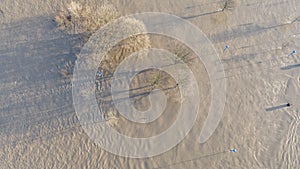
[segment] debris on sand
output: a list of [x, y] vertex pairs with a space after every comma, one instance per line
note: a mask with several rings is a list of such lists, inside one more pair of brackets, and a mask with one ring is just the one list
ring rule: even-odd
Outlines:
[[0, 13], [3, 17], [4, 15], [4, 13], [2, 9], [0, 9]]
[[67, 78], [70, 74], [66, 69], [62, 69], [61, 68], [60, 73], [63, 77]]

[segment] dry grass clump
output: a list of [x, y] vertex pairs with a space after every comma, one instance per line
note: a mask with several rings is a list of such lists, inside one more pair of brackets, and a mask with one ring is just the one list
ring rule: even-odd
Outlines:
[[[114, 6], [109, 4], [102, 5], [98, 8], [93, 8], [87, 5], [83, 5], [75, 2], [72, 2], [59, 12], [59, 14], [54, 18], [57, 23], [58, 29], [62, 30], [70, 34], [87, 34], [86, 38], [88, 38], [99, 29], [105, 25], [111, 22], [120, 16], [118, 12]], [[114, 70], [115, 66], [119, 64], [127, 55], [145, 48], [150, 48], [150, 39], [148, 35], [133, 35], [128, 38], [120, 42], [114, 47], [110, 51], [106, 56], [102, 59], [101, 66], [105, 68], [104, 72], [109, 70], [110, 74]], [[146, 31], [145, 25], [140, 21], [133, 18], [124, 18], [113, 27], [109, 27], [101, 32], [97, 33], [97, 38], [101, 38], [99, 42], [104, 39], [110, 42], [114, 41], [114, 37], [120, 37], [125, 34], [135, 32], [142, 32]], [[98, 50], [107, 49], [107, 43], [102, 44], [95, 44], [92, 46]], [[91, 58], [92, 61], [98, 59]]]
[[235, 5], [233, 0], [225, 0], [224, 4], [221, 10], [221, 11], [230, 10], [234, 8], [234, 4]]
[[[117, 10], [111, 5], [103, 5], [99, 8], [93, 8], [89, 6], [80, 4], [72, 1], [71, 3], [61, 10], [55, 18], [58, 28], [59, 29], [69, 34], [82, 34], [87, 40], [95, 32], [94, 36], [90, 39], [91, 41], [89, 48], [94, 48], [90, 51], [103, 51], [109, 47], [112, 42], [126, 34], [130, 34], [131, 36], [119, 42], [109, 50], [109, 51], [102, 59], [101, 63], [95, 63], [95, 60], [99, 60], [98, 55], [91, 53], [86, 61], [86, 65], [88, 68], [97, 66], [101, 72], [101, 76], [97, 76], [95, 84], [98, 95], [99, 105], [104, 112], [105, 119], [112, 119], [112, 117], [117, 117], [117, 111], [111, 105], [112, 100], [110, 90], [111, 92], [111, 78], [118, 65], [129, 55], [142, 49], [149, 48], [151, 47], [151, 42], [149, 36], [144, 34], [135, 35], [136, 32], [146, 32], [146, 28], [143, 22], [140, 21], [133, 18], [125, 18], [114, 24], [114, 26], [103, 26], [108, 24], [120, 16]], [[61, 74], [64, 76], [68, 76], [67, 71], [62, 70]], [[82, 91], [83, 95], [86, 92], [95, 92], [88, 90], [86, 91]], [[78, 55], [77, 58], [82, 56]], [[101, 28], [103, 29], [97, 32]], [[101, 43], [95, 43], [97, 42], [103, 42]]]
[[[148, 35], [135, 35], [131, 36], [125, 40], [119, 43], [120, 47], [128, 52], [132, 52], [137, 51], [144, 48], [150, 48], [150, 39]], [[125, 19], [124, 20], [124, 25], [127, 25], [126, 28], [124, 26], [124, 30], [126, 30], [130, 32], [134, 32], [136, 31], [141, 32], [146, 31], [146, 29], [145, 25], [141, 21], [131, 18], [127, 18]], [[118, 31], [117, 31], [114, 33], [118, 33]]]
[[[120, 19], [115, 25], [114, 27], [109, 27], [110, 29], [105, 31], [110, 33], [108, 34], [102, 34], [100, 33], [97, 35], [101, 35], [98, 37], [103, 37], [109, 41], [114, 41], [116, 40], [112, 38], [119, 37], [123, 37], [124, 34], [132, 34], [138, 32], [145, 32], [146, 30], [144, 23], [136, 19], [127, 17], [127, 18]], [[118, 43], [115, 47], [115, 49], [120, 50], [122, 50], [122, 52], [131, 53], [137, 51], [144, 48], [148, 48], [151, 46], [150, 43], [150, 39], [148, 35], [142, 35], [132, 35], [126, 39], [122, 41], [118, 42]]]
[[[122, 41], [121, 41], [115, 46], [103, 57], [101, 62], [99, 65], [99, 69], [103, 75], [96, 84], [97, 86], [101, 86], [101, 89], [97, 89], [99, 93], [98, 98], [100, 106], [104, 112], [113, 112], [114, 114], [118, 114], [115, 108], [109, 110], [109, 106], [112, 101], [111, 90], [111, 86], [112, 78], [113, 74], [122, 61], [127, 57], [133, 53], [151, 47], [151, 42], [149, 36], [144, 34], [138, 35], [133, 35]], [[119, 34], [123, 34], [125, 32], [142, 32], [146, 30], [145, 26], [142, 22], [132, 18], [127, 18], [122, 20], [120, 24], [121, 28], [119, 27], [115, 27], [110, 30], [110, 34], [114, 34], [115, 36], [119, 36]], [[98, 37], [107, 38], [111, 35], [103, 35]], [[138, 85], [139, 80], [133, 85]]]
[[155, 77], [153, 79], [152, 83], [151, 81], [151, 86], [155, 86], [160, 84], [162, 79], [162, 75], [160, 71], [155, 75]]
[[65, 78], [67, 78], [71, 75], [70, 74], [66, 69], [61, 69], [60, 72], [61, 76]]
[[[130, 55], [135, 52], [137, 52], [143, 49], [146, 49], [151, 47], [151, 43], [150, 39], [148, 35], [140, 34], [142, 35], [134, 35], [120, 42], [107, 53], [103, 58], [100, 64], [99, 69], [101, 72], [103, 76], [102, 87], [107, 90], [102, 90], [105, 91], [110, 91], [110, 85], [111, 81], [110, 77], [112, 77], [116, 69], [124, 59]], [[126, 19], [128, 24], [123, 24], [127, 27], [125, 28], [124, 26], [124, 30], [133, 28], [137, 28], [143, 30], [145, 30], [143, 23], [134, 19], [128, 19], [130, 18]], [[121, 32], [118, 31], [114, 32], [116, 33], [116, 34]]]
[[57, 24], [59, 29], [65, 31], [70, 34], [75, 34], [86, 33], [91, 34], [98, 30], [98, 29], [112, 20], [117, 18], [119, 15], [116, 9], [113, 5], [108, 4], [100, 6], [99, 8], [93, 8], [87, 5], [83, 5], [79, 3], [75, 2], [71, 2], [70, 4], [66, 5], [66, 7], [61, 10], [58, 15], [55, 16], [55, 20]]
[[[139, 51], [143, 49], [146, 49], [151, 47], [151, 42], [149, 36], [144, 34], [139, 34], [141, 35], [133, 35], [117, 43], [117, 45], [112, 48], [102, 59], [101, 63], [100, 64], [100, 69], [104, 77], [110, 77], [117, 67], [126, 57], [135, 52]], [[131, 18], [124, 18], [116, 25], [119, 25], [112, 28], [108, 31], [106, 31], [110, 33], [108, 35], [99, 33], [101, 38], [107, 39], [111, 39], [111, 41], [115, 41], [111, 38], [122, 36], [125, 32], [125, 34], [133, 32], [141, 32], [146, 31], [146, 29], [145, 25], [141, 21]], [[100, 50], [103, 46], [99, 46]], [[104, 45], [106, 44], [102, 44], [100, 45]]]
[[182, 62], [186, 63], [190, 63], [192, 60], [190, 55], [190, 51], [187, 49], [188, 48], [182, 45], [177, 45], [179, 44], [175, 45], [175, 49], [173, 51], [174, 53], [177, 57], [178, 58], [174, 60], [175, 64], [182, 63]]
[[[105, 4], [97, 8], [93, 8], [87, 5], [83, 5], [74, 1], [69, 4], [59, 12], [59, 13], [55, 18], [58, 28], [59, 29], [69, 34], [80, 34], [84, 35], [84, 40], [86, 40], [94, 33], [105, 25], [111, 22], [120, 16], [118, 12], [114, 6], [110, 4]], [[150, 41], [149, 36], [145, 35], [134, 35], [120, 42], [114, 47], [110, 51], [102, 60], [101, 64], [100, 69], [102, 73], [106, 77], [113, 73], [117, 65], [128, 55], [132, 53], [140, 50], [144, 48], [150, 48]], [[109, 27], [109, 30], [105, 29], [102, 34], [102, 32], [97, 33], [100, 42], [101, 39], [107, 39], [109, 42], [115, 40], [111, 38], [122, 36], [125, 33], [138, 32], [142, 32], [146, 30], [144, 23], [133, 18], [126, 18], [117, 23], [118, 26], [113, 27]], [[101, 50], [107, 48], [107, 43], [101, 44], [96, 44], [93, 46], [97, 50]], [[97, 59], [91, 57], [91, 62]]]

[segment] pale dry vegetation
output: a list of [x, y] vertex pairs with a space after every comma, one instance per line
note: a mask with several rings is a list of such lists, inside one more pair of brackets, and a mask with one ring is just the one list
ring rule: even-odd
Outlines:
[[225, 0], [225, 1], [222, 7], [221, 11], [229, 10], [233, 9], [235, 4], [233, 0]]
[[[146, 27], [142, 22], [133, 18], [125, 18], [116, 24], [119, 26], [107, 27], [99, 32], [98, 30], [102, 28], [107, 24], [117, 19], [120, 15], [114, 6], [109, 4], [103, 5], [99, 8], [94, 9], [90, 6], [72, 2], [62, 9], [54, 19], [57, 23], [58, 29], [69, 34], [81, 34], [88, 39], [92, 34], [96, 33], [96, 38], [104, 39], [108, 39], [108, 41], [114, 41], [110, 38], [119, 37], [124, 33], [139, 32], [146, 32]], [[101, 73], [101, 76], [96, 76], [96, 90], [98, 102], [103, 112], [107, 112], [104, 115], [106, 120], [113, 119], [114, 122], [118, 116], [117, 110], [111, 106], [112, 101], [111, 90], [111, 85], [113, 73], [124, 59], [133, 53], [151, 47], [151, 42], [149, 36], [145, 34], [141, 34], [139, 35], [133, 35], [119, 42], [108, 51], [97, 66]], [[131, 87], [135, 89], [139, 88], [132, 93], [133, 99], [138, 103], [146, 98], [150, 91], [155, 88], [159, 88], [167, 92], [171, 89], [176, 89], [178, 85], [174, 80], [174, 79], [167, 74], [156, 70], [152, 70], [139, 74], [132, 82]], [[190, 52], [185, 46], [180, 45], [176, 45], [171, 51], [179, 58], [175, 60], [173, 64], [190, 63], [191, 59]], [[107, 43], [102, 43], [92, 46], [99, 49], [107, 49]], [[61, 72], [62, 76], [66, 77], [70, 77], [70, 73], [63, 69]], [[96, 55], [89, 55], [91, 62], [99, 59], [92, 57], [100, 57]], [[141, 86], [147, 86], [142, 89]], [[93, 39], [97, 41], [99, 39]]]
[[[104, 4], [98, 8], [94, 8], [90, 6], [74, 2], [71, 3], [61, 10], [55, 18], [58, 29], [68, 34], [80, 34], [87, 40], [94, 32], [96, 35], [93, 40], [99, 40], [106, 39], [111, 42], [115, 40], [114, 37], [119, 37], [125, 34], [133, 32], [145, 32], [146, 30], [144, 23], [133, 18], [123, 18], [116, 26], [105, 28], [104, 26], [116, 20], [120, 15], [115, 7], [110, 4]], [[119, 115], [114, 108], [110, 106], [111, 97], [109, 92], [111, 87], [111, 78], [118, 65], [128, 56], [133, 53], [149, 47], [150, 49], [151, 43], [148, 35], [142, 34], [140, 35], [133, 35], [119, 42], [109, 50], [98, 64], [98, 68], [101, 72], [101, 76], [97, 76], [96, 81], [96, 92], [101, 93], [98, 98], [101, 101], [100, 105], [105, 113], [105, 119], [114, 119]], [[98, 43], [93, 45], [93, 48], [98, 48], [94, 50], [97, 50], [107, 49], [109, 43]], [[89, 59], [94, 66], [94, 60], [98, 60], [98, 58], [93, 58], [99, 56], [91, 54]], [[61, 72], [62, 76], [67, 77], [70, 75], [63, 69]], [[89, 62], [87, 62], [87, 67], [90, 67]], [[100, 28], [104, 28], [98, 32]], [[82, 56], [77, 55], [77, 58]]]
[[79, 3], [73, 2], [71, 2], [71, 3], [67, 5], [55, 16], [55, 20], [59, 29], [64, 31], [70, 34], [75, 34], [86, 33], [90, 34], [93, 33], [106, 24], [114, 19], [115, 19], [120, 16], [119, 15], [115, 7], [114, 6], [109, 4], [103, 5], [98, 8], [93, 8], [87, 5], [83, 5]]
[[[55, 21], [58, 29], [68, 34], [79, 34], [83, 35], [83, 39], [86, 40], [94, 33], [105, 25], [117, 19], [120, 15], [116, 8], [111, 4], [104, 4], [99, 7], [92, 7], [85, 4], [81, 4], [76, 2], [72, 2], [64, 7], [59, 12], [55, 17]], [[116, 67], [125, 57], [131, 53], [138, 51], [144, 48], [150, 48], [150, 41], [148, 35], [134, 35], [120, 42], [110, 50], [108, 54], [103, 58], [99, 68], [105, 77], [109, 77], [114, 71]], [[115, 35], [118, 36], [125, 32], [140, 31], [145, 31], [146, 29], [142, 22], [132, 18], [125, 18], [122, 22], [122, 27], [114, 28], [108, 30], [108, 34], [100, 34], [100, 38], [107, 39], [111, 40]], [[106, 48], [105, 44], [100, 44], [97, 48], [101, 49]], [[66, 73], [64, 71], [61, 73], [65, 76]], [[95, 60], [95, 58], [91, 58], [91, 60]]]
[[173, 48], [173, 52], [176, 56], [178, 58], [174, 61], [175, 63], [176, 64], [184, 62], [185, 63], [189, 63], [193, 60], [191, 58], [189, 49], [186, 49], [188, 48], [182, 45], [176, 44], [174, 50]]

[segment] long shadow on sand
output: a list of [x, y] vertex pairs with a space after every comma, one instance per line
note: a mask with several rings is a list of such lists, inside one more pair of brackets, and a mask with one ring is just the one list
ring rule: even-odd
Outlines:
[[283, 105], [276, 106], [268, 108], [266, 108], [266, 111], [273, 111], [284, 108], [289, 107], [287, 104], [283, 104]]
[[283, 67], [281, 67], [281, 70], [289, 70], [295, 68], [300, 67], [300, 64], [294, 64], [296, 65], [291, 65]]
[[230, 30], [227, 30], [211, 36], [210, 38], [213, 42], [217, 43], [229, 41], [240, 37], [256, 36], [266, 31], [291, 24], [300, 20], [298, 18], [287, 24], [280, 24], [272, 26], [262, 26], [257, 24], [251, 23], [250, 23], [239, 25], [237, 27]]
[[[56, 25], [53, 21], [51, 16], [38, 16], [40, 17], [27, 18], [17, 22], [3, 25], [0, 25], [0, 77], [1, 81], [0, 90], [0, 129], [1, 137], [0, 141], [9, 140], [4, 142], [22, 141], [26, 137], [33, 138], [51, 132], [59, 126], [67, 127], [79, 123], [76, 119], [72, 101], [71, 84], [70, 79], [63, 78], [60, 74], [60, 70], [67, 64], [74, 65], [75, 61], [75, 55], [80, 51], [81, 35], [67, 35], [56, 29]], [[42, 125], [45, 130], [41, 132], [39, 129]], [[59, 124], [69, 124], [65, 126]]]
[[192, 19], [198, 17], [209, 15], [221, 12], [223, 11], [212, 11], [214, 12], [209, 12], [197, 15], [194, 15], [190, 16], [182, 17], [184, 19]]
[[202, 156], [191, 159], [178, 162], [167, 165], [161, 167], [153, 168], [151, 169], [160, 169], [169, 168], [169, 167], [178, 165], [183, 164], [185, 163], [194, 161], [210, 157], [223, 154], [226, 153], [230, 152], [228, 151], [225, 151], [221, 152], [213, 153], [211, 154]]

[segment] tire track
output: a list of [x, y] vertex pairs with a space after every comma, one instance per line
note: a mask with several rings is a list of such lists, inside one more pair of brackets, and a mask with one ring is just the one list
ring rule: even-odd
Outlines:
[[67, 92], [70, 92], [72, 88], [72, 85], [70, 84], [65, 84], [67, 85], [63, 85], [46, 90], [41, 89], [37, 90], [31, 90], [28, 88], [30, 90], [26, 90], [25, 88], [25, 91], [16, 93], [11, 93], [8, 95], [4, 95], [2, 99], [1, 97], [2, 103], [2, 108], [10, 107], [11, 105], [11, 103], [17, 104], [21, 104], [22, 102], [30, 100], [39, 97], [56, 96], [61, 95]]
[[[280, 165], [280, 168], [292, 169], [296, 168], [300, 168], [300, 154], [298, 146], [300, 145], [300, 135], [298, 135], [297, 130], [299, 129], [300, 125], [300, 108], [297, 103], [299, 102], [299, 95], [297, 95], [299, 87], [296, 80], [292, 79], [290, 79], [287, 84], [287, 87], [285, 92], [286, 98], [286, 99], [291, 101], [292, 104], [296, 104], [293, 106], [295, 110], [286, 111], [285, 113], [287, 113], [291, 119], [286, 137], [281, 143], [282, 145], [280, 150], [278, 156], [282, 162]], [[295, 96], [296, 94], [296, 98], [291, 98], [289, 97]]]
[[292, 122], [290, 123], [286, 139], [285, 140], [282, 145], [281, 150], [279, 154], [279, 158], [280, 156], [282, 162], [279, 168], [283, 168], [290, 169], [299, 168], [300, 166], [300, 162], [299, 158], [300, 156], [298, 148], [297, 150], [297, 145], [298, 147], [300, 143], [299, 141], [299, 137], [297, 134], [297, 129], [299, 128], [300, 118], [300, 114], [295, 114], [287, 112], [292, 118]]

